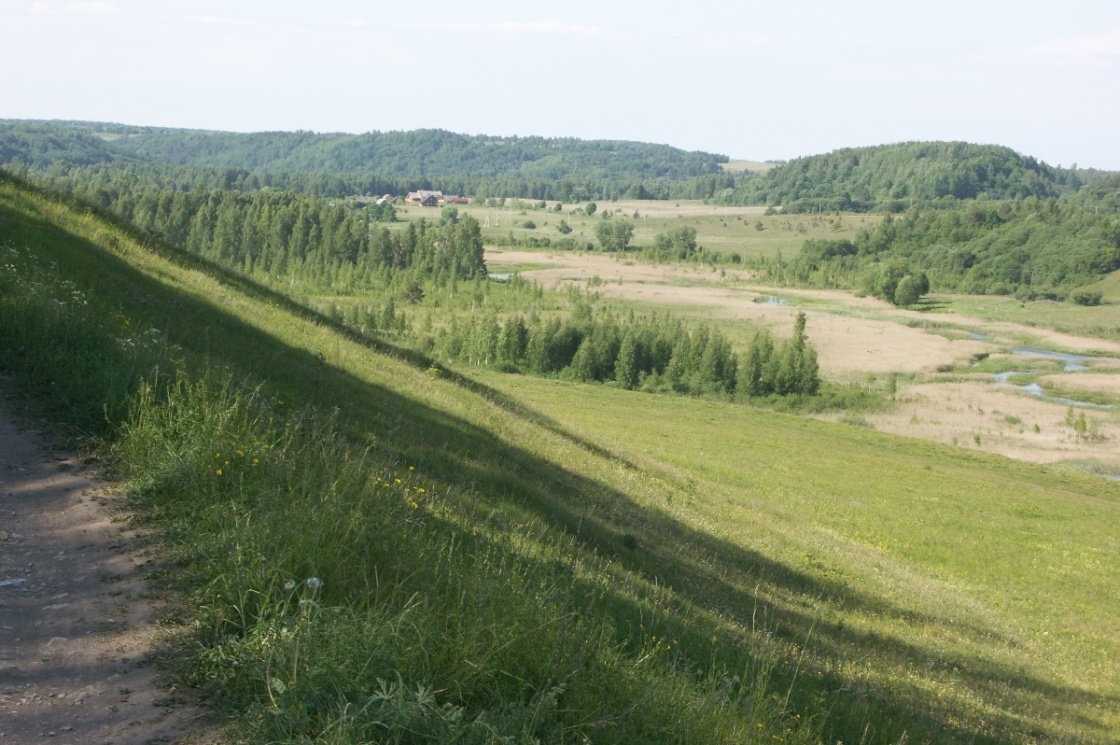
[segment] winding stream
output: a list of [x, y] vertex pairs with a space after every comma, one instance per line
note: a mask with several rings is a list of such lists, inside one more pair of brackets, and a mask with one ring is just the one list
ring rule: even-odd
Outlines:
[[[1048, 401], [1070, 407], [1103, 410], [1110, 410], [1116, 407], [1111, 404], [1101, 404], [1058, 396], [1048, 395], [1037, 382], [1021, 385], [1009, 382], [1009, 378], [1020, 373], [1016, 371], [1001, 372], [993, 375], [993, 381], [1000, 385], [1013, 388]], [[1030, 356], [1058, 360], [1064, 363], [1064, 372], [1081, 372], [1087, 370], [1087, 357], [1078, 355], [1024, 347], [1013, 349], [1012, 355]]]

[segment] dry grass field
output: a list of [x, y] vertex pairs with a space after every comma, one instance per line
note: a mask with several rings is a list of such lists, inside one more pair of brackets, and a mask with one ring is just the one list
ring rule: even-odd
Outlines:
[[[769, 327], [777, 336], [788, 336], [798, 311], [808, 315], [808, 336], [818, 350], [823, 376], [835, 380], [882, 385], [889, 376], [896, 375], [895, 405], [888, 411], [863, 417], [866, 424], [880, 430], [1039, 463], [1066, 463], [1108, 474], [1120, 474], [1120, 414], [1114, 404], [1120, 402], [1120, 342], [1040, 326], [1024, 308], [1015, 321], [996, 313], [971, 315], [955, 310], [902, 310], [878, 300], [838, 291], [775, 289], [753, 284], [749, 272], [706, 267], [650, 264], [607, 254], [490, 249], [487, 264], [496, 272], [526, 266], [521, 275], [549, 286], [583, 286], [606, 298], [649, 307], [672, 308], [676, 313], [719, 322], [732, 338], [744, 340], [759, 327]], [[1038, 365], [1010, 352], [1026, 346], [1090, 356], [1083, 371], [1063, 372], [1056, 361], [1040, 375], [1029, 372]], [[994, 379], [993, 372], [1014, 371], [1020, 366], [1048, 395], [1035, 395]], [[1062, 398], [1099, 405], [1076, 408], [1093, 430], [1079, 433], [1067, 420], [1071, 404]], [[963, 308], [967, 302], [995, 304], [992, 299], [937, 298], [934, 307]], [[970, 367], [981, 354], [999, 362], [999, 371]], [[1078, 309], [1083, 319], [1093, 310], [1113, 310], [1107, 305], [1102, 309]], [[1066, 328], [1085, 328], [1068, 322]]]

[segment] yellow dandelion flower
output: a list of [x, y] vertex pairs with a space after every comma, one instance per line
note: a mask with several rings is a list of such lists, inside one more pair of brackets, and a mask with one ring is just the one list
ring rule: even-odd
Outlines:
[[236, 454], [238, 458], [243, 458], [244, 454], [243, 450], [238, 450], [237, 449]]
[[401, 483], [401, 479], [399, 478], [395, 478], [394, 481], [394, 483], [399, 484]]
[[259, 465], [259, 458], [254, 457], [253, 459], [252, 457], [251, 465], [255, 467], [255, 466]]
[[419, 487], [418, 486], [417, 491], [420, 494], [425, 494], [426, 492], [425, 488]]
[[219, 468], [215, 470], [215, 474], [220, 477], [221, 476], [223, 475], [223, 472], [221, 468]]

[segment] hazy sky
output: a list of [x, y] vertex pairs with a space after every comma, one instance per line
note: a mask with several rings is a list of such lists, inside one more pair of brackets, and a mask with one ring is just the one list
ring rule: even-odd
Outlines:
[[934, 4], [858, 0], [845, 2], [698, 0], [516, 2], [231, 0], [211, 1], [108, 0], [92, 2], [0, 0], [0, 118], [75, 119], [240, 131], [301, 130], [358, 132], [432, 127], [481, 134], [565, 136], [651, 141], [753, 159], [785, 159], [844, 147], [913, 140], [958, 140], [1002, 144], [1051, 163], [1120, 170], [1120, 0], [942, 0]]

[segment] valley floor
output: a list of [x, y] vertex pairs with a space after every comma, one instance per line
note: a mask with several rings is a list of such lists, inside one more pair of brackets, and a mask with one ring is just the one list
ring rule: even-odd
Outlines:
[[[748, 271], [697, 266], [651, 264], [603, 254], [506, 250], [489, 250], [486, 261], [494, 273], [518, 266], [522, 277], [551, 286], [578, 285], [605, 296], [733, 325], [738, 320], [771, 329], [777, 336], [788, 336], [799, 311], [808, 315], [808, 336], [818, 351], [823, 377], [852, 384], [881, 383], [885, 376], [898, 375], [895, 403], [891, 410], [863, 416], [863, 422], [883, 431], [986, 451], [1036, 463], [1064, 463], [1120, 478], [1120, 450], [1114, 446], [1120, 434], [1120, 414], [1108, 399], [1120, 397], [1120, 343], [1042, 327], [940, 311], [900, 309], [879, 300], [840, 291], [770, 288], [757, 284]], [[971, 363], [981, 357], [1012, 370], [1020, 359], [1046, 394], [1001, 382], [983, 368], [970, 371]], [[1067, 421], [1071, 405], [1096, 429], [1094, 438], [1079, 434]], [[1051, 349], [1085, 357], [1072, 366], [1044, 356]]]

